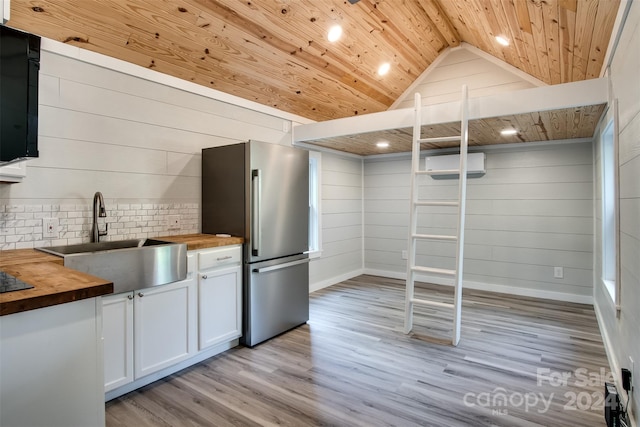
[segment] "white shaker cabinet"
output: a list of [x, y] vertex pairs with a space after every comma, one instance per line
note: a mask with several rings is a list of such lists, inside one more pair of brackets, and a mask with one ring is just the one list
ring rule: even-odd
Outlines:
[[134, 361], [136, 379], [177, 363], [188, 358], [197, 351], [196, 340], [196, 323], [197, 289], [194, 279], [189, 279], [179, 282], [136, 291], [134, 297]]
[[134, 381], [133, 340], [133, 317], [134, 311], [133, 292], [119, 294], [102, 297], [103, 309], [103, 323], [105, 391], [109, 391]]
[[191, 357], [197, 350], [197, 285], [195, 279], [195, 255], [189, 254], [187, 258], [187, 278], [179, 282], [103, 297], [103, 328], [104, 352], [105, 393]]
[[227, 246], [189, 251], [187, 257], [187, 278], [179, 282], [102, 297], [103, 313], [104, 366], [106, 400], [112, 399], [235, 346], [242, 333], [242, 245]]
[[199, 253], [198, 291], [199, 295], [199, 350], [240, 337], [242, 333], [242, 260], [241, 246], [234, 246], [203, 251]]

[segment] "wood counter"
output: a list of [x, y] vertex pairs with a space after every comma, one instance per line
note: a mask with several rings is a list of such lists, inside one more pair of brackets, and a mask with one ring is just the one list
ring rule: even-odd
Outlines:
[[[31, 289], [8, 292], [0, 294], [0, 316], [21, 312], [113, 293], [113, 283], [106, 280], [64, 267], [62, 258], [32, 249], [0, 251], [0, 270], [18, 278], [22, 281], [35, 286]], [[154, 238], [155, 239], [187, 244], [187, 250], [193, 250], [240, 244], [245, 240], [240, 237], [222, 237], [205, 234], [174, 235]]]
[[155, 239], [167, 241], [175, 243], [183, 243], [187, 244], [187, 249], [190, 250], [204, 249], [208, 248], [233, 245], [245, 243], [243, 237], [221, 237], [209, 234], [190, 234], [188, 235], [166, 236], [153, 238]]
[[0, 251], [0, 270], [16, 277], [20, 280], [34, 286], [34, 288], [24, 290], [8, 292], [0, 294], [0, 316], [41, 308], [108, 294], [113, 292], [113, 284], [109, 281], [64, 267], [62, 258], [31, 249]]

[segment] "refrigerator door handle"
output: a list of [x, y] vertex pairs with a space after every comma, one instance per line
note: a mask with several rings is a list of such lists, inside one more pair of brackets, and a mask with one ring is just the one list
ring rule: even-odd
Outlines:
[[261, 223], [260, 216], [262, 192], [261, 185], [261, 169], [254, 169], [252, 172], [252, 226], [252, 256], [259, 256], [261, 252]]
[[258, 273], [263, 273], [282, 269], [306, 263], [310, 262], [309, 261], [308, 257], [304, 259], [298, 260], [281, 264], [276, 265], [267, 267], [259, 268], [254, 269], [253, 272]]

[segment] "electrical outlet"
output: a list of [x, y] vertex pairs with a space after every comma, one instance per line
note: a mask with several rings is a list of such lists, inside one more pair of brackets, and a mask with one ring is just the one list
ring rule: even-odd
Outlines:
[[554, 267], [554, 278], [558, 278], [561, 279], [564, 277], [564, 272], [563, 267]]
[[168, 224], [167, 225], [170, 230], [180, 229], [180, 216], [178, 215], [169, 215], [167, 219]]
[[43, 230], [43, 238], [59, 238], [59, 218], [43, 218], [43, 222], [42, 226]]
[[409, 259], [408, 258], [408, 254], [407, 250], [403, 250], [401, 254], [403, 260]]

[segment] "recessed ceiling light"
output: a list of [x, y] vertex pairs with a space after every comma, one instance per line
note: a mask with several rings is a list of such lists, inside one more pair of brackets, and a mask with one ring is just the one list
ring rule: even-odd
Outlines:
[[519, 132], [515, 129], [509, 128], [511, 129], [505, 129], [501, 131], [501, 135], [506, 136], [516, 135]]
[[376, 146], [380, 148], [385, 148], [389, 147], [389, 142], [383, 141], [381, 141], [377, 143]]
[[340, 39], [340, 38], [342, 34], [342, 27], [339, 25], [335, 25], [330, 28], [330, 29], [328, 33], [328, 39], [330, 42], [334, 42]]
[[510, 43], [508, 39], [506, 37], [502, 36], [496, 36], [495, 38], [498, 43], [504, 46], [508, 46]]
[[381, 76], [385, 75], [389, 72], [390, 68], [390, 64], [386, 62], [386, 63], [381, 64], [378, 70], [378, 74]]

